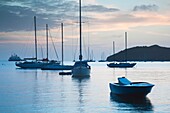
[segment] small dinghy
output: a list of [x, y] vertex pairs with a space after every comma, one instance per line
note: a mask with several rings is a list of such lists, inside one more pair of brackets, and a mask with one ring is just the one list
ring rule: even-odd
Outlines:
[[110, 88], [111, 92], [112, 93], [120, 96], [129, 97], [146, 97], [147, 94], [151, 92], [151, 90], [154, 85], [147, 82], [132, 82], [128, 80], [128, 79], [124, 77], [120, 77], [119, 79], [118, 77], [118, 83], [109, 83]]
[[59, 72], [59, 75], [71, 75], [73, 73], [71, 72]]

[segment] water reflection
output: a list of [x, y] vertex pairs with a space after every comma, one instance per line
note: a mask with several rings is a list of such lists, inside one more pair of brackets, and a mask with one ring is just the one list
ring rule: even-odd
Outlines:
[[137, 112], [141, 111], [140, 112], [144, 111], [148, 111], [153, 112], [153, 106], [150, 100], [148, 99], [150, 98], [145, 97], [140, 99], [134, 98], [127, 98], [118, 96], [114, 94], [110, 93], [110, 100], [112, 104], [116, 106], [118, 110], [127, 111], [132, 111], [134, 112], [139, 111]]
[[79, 84], [82, 83], [82, 84], [88, 82], [90, 79], [90, 77], [72, 77], [73, 82], [75, 82]]
[[89, 77], [87, 78], [78, 78], [72, 77], [73, 82], [76, 83], [75, 85], [77, 89], [76, 91], [78, 91], [78, 99], [77, 97], [78, 101], [78, 102], [76, 106], [79, 107], [77, 109], [80, 113], [84, 113], [85, 112], [84, 108], [85, 104], [85, 100], [84, 96], [87, 94], [85, 93], [87, 88], [88, 83], [86, 82], [89, 82]]

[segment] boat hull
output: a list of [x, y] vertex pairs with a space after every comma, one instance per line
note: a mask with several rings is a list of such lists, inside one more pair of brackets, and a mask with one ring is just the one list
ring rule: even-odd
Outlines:
[[72, 75], [73, 73], [72, 77], [90, 77], [90, 73], [91, 69], [86, 67], [76, 67], [72, 69]]
[[53, 64], [51, 65], [47, 65], [41, 68], [43, 70], [72, 70], [73, 66], [67, 65]]
[[17, 62], [14, 64], [18, 67], [26, 69], [34, 69], [41, 68], [49, 63], [37, 62]]
[[[141, 82], [139, 83], [135, 83], [135, 85], [133, 85], [133, 83], [129, 85], [120, 85], [117, 83], [110, 83], [109, 85], [111, 92], [112, 93], [120, 96], [133, 97], [145, 97], [149, 92], [150, 94], [152, 87], [155, 85], [144, 82]], [[142, 84], [144, 85], [139, 85]]]
[[131, 68], [135, 66], [137, 64], [135, 63], [111, 63], [106, 65], [109, 67], [114, 68]]
[[16, 59], [13, 58], [9, 58], [8, 61], [21, 61], [21, 59], [17, 58], [19, 59], [15, 58]]

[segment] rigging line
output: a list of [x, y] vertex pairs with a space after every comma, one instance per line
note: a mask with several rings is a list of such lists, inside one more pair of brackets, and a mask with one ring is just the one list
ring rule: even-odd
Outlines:
[[[72, 56], [74, 61], [75, 60], [75, 56], [76, 56], [76, 50], [77, 48], [76, 48], [77, 46], [75, 47], [75, 52], [73, 47], [74, 47], [74, 42], [73, 42], [73, 35], [75, 35], [75, 33], [73, 33], [74, 31], [73, 31], [75, 29], [74, 26], [73, 26], [74, 24], [72, 24]], [[77, 40], [76, 40], [77, 41]], [[77, 45], [77, 44], [76, 45]]]
[[31, 31], [27, 31], [28, 34], [25, 36], [29, 36], [24, 39], [24, 40], [28, 42], [23, 44], [25, 45], [21, 48], [21, 54], [25, 56], [23, 57], [34, 57], [34, 53], [31, 51], [34, 51], [34, 48], [32, 48], [33, 46], [32, 45], [34, 37], [33, 38], [34, 34], [33, 31], [34, 33], [34, 29], [33, 25], [34, 27], [34, 23], [32, 20], [29, 25], [28, 23], [29, 27], [27, 28]]
[[49, 34], [52, 42], [53, 48], [54, 46], [55, 55], [56, 53], [57, 60], [59, 60], [58, 54], [56, 48], [54, 44], [54, 42], [51, 35], [50, 28], [49, 30]]
[[74, 59], [75, 60], [77, 54], [78, 48], [78, 39], [76, 40], [77, 42], [75, 43], [77, 43], [75, 48]]
[[71, 28], [72, 32], [71, 35], [72, 33], [72, 56], [73, 60], [75, 60], [75, 56], [73, 50], [73, 43], [74, 45], [73, 40], [73, 28], [74, 30], [73, 25], [72, 23], [72, 30]]
[[89, 56], [90, 47], [89, 34], [89, 20], [87, 23], [87, 29], [88, 35], [87, 33], [88, 39], [88, 61], [90, 59]]
[[78, 50], [78, 38], [76, 41], [77, 44], [75, 46], [74, 59], [75, 61], [76, 57]]
[[43, 49], [41, 45], [41, 53], [43, 59]]
[[89, 27], [89, 21], [88, 12], [86, 8], [83, 8], [83, 13], [84, 11], [85, 18], [83, 18], [85, 23], [88, 23], [84, 25], [86, 25], [85, 28], [86, 26], [86, 30], [87, 32], [83, 34], [86, 34], [87, 38], [87, 45], [85, 46], [88, 46], [86, 51], [86, 55], [88, 60], [91, 59], [90, 56], [91, 52], [90, 54], [91, 46], [90, 48], [91, 44], [90, 46], [90, 40]]
[[72, 60], [75, 60], [77, 54], [78, 48], [78, 41], [79, 41], [77, 37], [75, 46], [74, 59]]
[[87, 59], [87, 52], [85, 43], [85, 39], [83, 37], [83, 45], [84, 49], [83, 49], [86, 56]]

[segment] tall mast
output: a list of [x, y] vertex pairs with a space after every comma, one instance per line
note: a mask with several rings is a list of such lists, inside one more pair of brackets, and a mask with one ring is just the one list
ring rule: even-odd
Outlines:
[[115, 53], [115, 42], [113, 40], [113, 56]]
[[47, 53], [47, 61], [48, 59], [48, 24], [46, 24], [46, 45], [47, 49], [46, 47], [47, 51], [46, 49]]
[[80, 34], [80, 51], [79, 60], [82, 61], [82, 38], [81, 40], [82, 36], [82, 27], [81, 23], [82, 25], [81, 20], [81, 0], [79, 0], [79, 18], [80, 30], [79, 28], [80, 32], [79, 30]]
[[90, 60], [90, 50], [88, 46], [88, 60]]
[[62, 66], [63, 64], [63, 57], [64, 59], [63, 50], [63, 23], [61, 23], [61, 31], [62, 43]]
[[90, 60], [90, 49], [89, 36], [89, 22], [87, 23], [88, 25], [88, 60]]
[[125, 32], [125, 61], [127, 61], [127, 32]]
[[34, 16], [34, 24], [35, 36], [35, 52], [36, 62], [37, 60], [37, 42], [36, 29], [36, 16]]
[[115, 42], [113, 40], [113, 50], [114, 60], [115, 62]]

